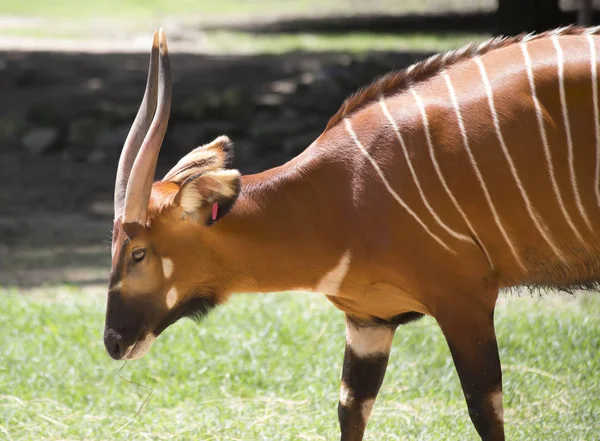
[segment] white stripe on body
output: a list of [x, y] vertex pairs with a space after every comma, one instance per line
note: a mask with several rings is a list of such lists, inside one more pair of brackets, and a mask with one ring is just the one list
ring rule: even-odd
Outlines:
[[[512, 253], [516, 261], [522, 270], [526, 273], [526, 268], [521, 260], [520, 256], [505, 229], [498, 214], [475, 158], [471, 150], [455, 90], [447, 73], [443, 71], [442, 75], [444, 78], [449, 91], [453, 107], [454, 107], [459, 127], [463, 140], [463, 145], [473, 169], [475, 173], [491, 211], [495, 222]], [[414, 90], [413, 93], [418, 101], [423, 113], [425, 112], [424, 105]]]
[[600, 207], [600, 119], [599, 121], [600, 115], [598, 99], [597, 70], [597, 60], [595, 43], [593, 35], [587, 35], [588, 42], [590, 47], [592, 87], [592, 93], [594, 114], [596, 149], [596, 161], [595, 178], [594, 182], [596, 198], [598, 206]]
[[476, 238], [479, 245], [483, 251], [490, 266], [493, 272], [496, 269], [489, 253], [481, 241], [477, 236], [476, 232], [456, 198], [450, 189], [446, 180], [441, 170], [434, 151], [429, 129], [428, 118], [421, 99], [412, 88], [410, 90], [419, 107], [423, 123], [429, 151], [432, 162], [437, 175], [441, 182], [444, 188], [454, 205], [461, 215], [472, 235]]
[[436, 212], [431, 206], [421, 186], [417, 175], [411, 162], [407, 148], [398, 126], [395, 121], [388, 108], [383, 97], [379, 101], [383, 112], [392, 126], [400, 144], [411, 175], [423, 202], [433, 217], [439, 225], [451, 235], [457, 239], [473, 243], [473, 238], [457, 232], [446, 225], [440, 218]]
[[344, 118], [345, 127], [354, 142], [361, 152], [368, 160], [372, 165], [382, 181], [387, 190], [392, 196], [421, 226], [429, 235], [445, 249], [455, 255], [457, 253], [451, 248], [440, 238], [434, 233], [428, 227], [420, 218], [392, 188], [383, 173], [381, 169], [377, 163], [362, 144], [358, 138], [348, 118]]
[[568, 224], [580, 242], [583, 242], [583, 238], [575, 226], [566, 209], [556, 180], [551, 152], [549, 146], [543, 118], [542, 109], [541, 105], [537, 97], [533, 73], [532, 62], [528, 52], [526, 42], [522, 42], [520, 45], [523, 53], [533, 101], [535, 106], [538, 125], [548, 168], [553, 190], [556, 196], [560, 209]]
[[557, 58], [559, 82], [559, 88], [563, 119], [567, 140], [568, 156], [568, 160], [571, 183], [575, 198], [575, 201], [579, 211], [589, 229], [593, 231], [592, 225], [588, 216], [584, 209], [578, 189], [577, 182], [577, 177], [575, 171], [573, 142], [571, 132], [564, 82], [564, 55], [557, 36], [555, 34], [551, 39], [556, 50], [557, 54]]
[[494, 101], [492, 88], [484, 65], [480, 57], [476, 56], [474, 59], [475, 63], [478, 65], [484, 86], [488, 99], [489, 106], [497, 137], [502, 150], [507, 161], [512, 175], [515, 181], [526, 206], [529, 215], [538, 231], [559, 259], [566, 262], [561, 252], [549, 236], [546, 230], [546, 226], [542, 224], [530, 200], [519, 176], [516, 167], [505, 142], [501, 129], [499, 120]]
[[317, 292], [332, 296], [336, 296], [349, 270], [351, 259], [351, 250], [347, 249], [343, 254], [335, 267], [326, 273], [319, 281], [314, 289], [315, 292]]

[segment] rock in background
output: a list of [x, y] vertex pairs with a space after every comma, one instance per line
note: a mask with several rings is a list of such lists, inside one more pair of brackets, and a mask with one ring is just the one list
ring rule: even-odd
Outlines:
[[[237, 146], [237, 166], [244, 172], [254, 172], [282, 163], [301, 152], [321, 133], [329, 119], [348, 95], [394, 67], [405, 66], [420, 56], [416, 55], [377, 54], [358, 58], [347, 54], [313, 54], [295, 53], [276, 56], [218, 57], [174, 53], [172, 57], [174, 98], [168, 132], [160, 156], [176, 159], [198, 145], [209, 142], [217, 136], [227, 133]], [[0, 54], [0, 93], [3, 103], [0, 113], [0, 140], [2, 148], [26, 157], [58, 154], [64, 161], [93, 163], [113, 167], [143, 94], [148, 59], [146, 54], [79, 54], [15, 52]]]
[[[112, 202], [118, 157], [143, 95], [148, 67], [148, 54], [106, 54], [43, 52], [0, 52], [0, 189], [0, 216], [36, 217], [40, 219], [66, 213], [83, 213], [90, 218], [112, 220]], [[348, 95], [390, 70], [404, 67], [427, 54], [377, 53], [369, 55], [351, 55], [344, 53], [310, 53], [296, 52], [282, 55], [218, 56], [173, 53], [171, 57], [173, 77], [173, 104], [170, 121], [157, 168], [156, 178], [160, 179], [180, 158], [196, 146], [207, 143], [222, 134], [228, 135], [235, 144], [235, 166], [245, 174], [257, 172], [282, 164], [302, 151], [322, 132], [328, 121]]]

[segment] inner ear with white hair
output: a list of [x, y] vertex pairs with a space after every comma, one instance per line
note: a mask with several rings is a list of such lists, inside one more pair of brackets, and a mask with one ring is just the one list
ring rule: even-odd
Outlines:
[[183, 157], [165, 176], [162, 180], [167, 181], [174, 182], [181, 185], [186, 179], [199, 173], [228, 169], [232, 166], [234, 153], [233, 144], [227, 136], [221, 135], [208, 144], [197, 147]]
[[235, 203], [239, 195], [241, 188], [241, 177], [239, 171], [232, 169], [227, 170], [218, 170], [195, 174], [187, 178], [182, 184], [174, 200], [177, 205], [179, 205], [187, 217], [203, 222], [207, 225], [211, 225], [216, 222], [229, 212]]

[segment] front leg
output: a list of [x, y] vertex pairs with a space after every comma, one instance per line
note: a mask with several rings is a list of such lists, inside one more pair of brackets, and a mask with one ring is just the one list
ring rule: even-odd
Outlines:
[[346, 345], [343, 364], [340, 398], [338, 409], [338, 414], [341, 431], [341, 441], [361, 441], [375, 400], [383, 380], [387, 365], [395, 328], [394, 326], [356, 320], [346, 315]]

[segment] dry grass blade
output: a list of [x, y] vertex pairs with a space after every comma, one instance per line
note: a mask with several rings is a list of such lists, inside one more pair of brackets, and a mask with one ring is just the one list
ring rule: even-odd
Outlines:
[[39, 417], [53, 424], [66, 429], [67, 427], [68, 429], [68, 425], [54, 419], [43, 414], [37, 414]]
[[9, 441], [13, 441], [13, 439], [10, 435], [10, 434], [7, 429], [0, 425], [0, 432], [4, 433]]
[[567, 381], [565, 378], [554, 375], [543, 370], [526, 366], [518, 365], [503, 365], [503, 370], [513, 370], [517, 371], [537, 374], [551, 379], [558, 382], [565, 383], [566, 385]]
[[118, 429], [115, 433], [116, 434], [120, 432], [132, 422], [135, 420], [140, 413], [153, 392], [152, 388], [141, 384], [132, 380], [124, 378], [121, 374], [121, 372], [127, 363], [127, 360], [121, 367], [118, 371], [118, 375], [120, 379], [129, 383], [145, 389], [149, 391], [147, 395], [135, 413], [131, 416], [127, 422]]

